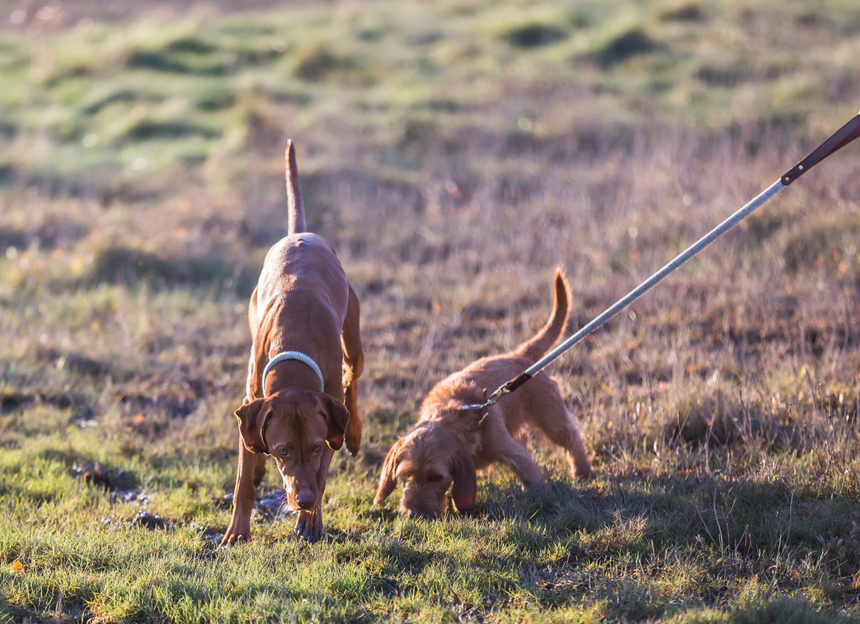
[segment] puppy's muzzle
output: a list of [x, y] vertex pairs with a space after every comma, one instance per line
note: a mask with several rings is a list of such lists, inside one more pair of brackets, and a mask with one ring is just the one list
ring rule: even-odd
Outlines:
[[434, 519], [436, 517], [426, 511], [410, 509], [406, 514], [411, 518]]

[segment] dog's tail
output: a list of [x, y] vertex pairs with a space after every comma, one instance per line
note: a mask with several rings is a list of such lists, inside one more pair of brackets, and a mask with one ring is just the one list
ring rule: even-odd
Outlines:
[[289, 213], [288, 217], [289, 221], [288, 230], [288, 234], [292, 234], [301, 233], [306, 231], [306, 225], [302, 195], [298, 177], [298, 171], [296, 162], [295, 149], [292, 140], [288, 140], [285, 155], [286, 187], [288, 199]]
[[569, 313], [571, 308], [571, 289], [559, 265], [556, 269], [554, 284], [554, 302], [551, 316], [547, 323], [533, 338], [519, 346], [515, 352], [516, 355], [523, 356], [536, 361], [557, 343], [566, 327]]

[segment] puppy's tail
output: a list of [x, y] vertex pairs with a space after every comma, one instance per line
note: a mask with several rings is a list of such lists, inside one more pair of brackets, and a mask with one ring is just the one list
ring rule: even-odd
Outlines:
[[286, 185], [288, 200], [289, 212], [288, 217], [289, 221], [288, 230], [288, 234], [292, 234], [301, 233], [306, 231], [306, 225], [302, 195], [298, 177], [298, 171], [296, 162], [295, 149], [292, 140], [288, 140], [285, 155]]
[[571, 293], [569, 285], [559, 265], [556, 269], [554, 284], [554, 302], [551, 316], [546, 325], [530, 340], [520, 345], [514, 353], [519, 356], [523, 356], [536, 361], [557, 343], [566, 327], [569, 313], [571, 308]]

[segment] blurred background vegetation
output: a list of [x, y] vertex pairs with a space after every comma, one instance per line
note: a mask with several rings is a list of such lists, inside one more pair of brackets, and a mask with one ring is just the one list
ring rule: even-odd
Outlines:
[[795, 140], [826, 132], [857, 107], [856, 57], [860, 7], [847, 0], [766, 2], [724, 1], [552, 2], [467, 0], [460, 2], [395, 2], [300, 3], [288, 10], [250, 11], [256, 3], [226, 2], [194, 7], [155, 2], [140, 3], [133, 9], [116, 3], [69, 2], [50, 4], [5, 1], [2, 10], [2, 178], [56, 193], [105, 195], [157, 189], [192, 172], [207, 181], [234, 185], [247, 174], [249, 151], [266, 157], [254, 169], [279, 172], [278, 152], [288, 133], [303, 147], [305, 169], [342, 168], [412, 181], [428, 162], [428, 152], [444, 148], [453, 158], [462, 145], [492, 142], [534, 146], [563, 139], [570, 145], [609, 137], [621, 141], [635, 128], [720, 135], [752, 129], [791, 128]]

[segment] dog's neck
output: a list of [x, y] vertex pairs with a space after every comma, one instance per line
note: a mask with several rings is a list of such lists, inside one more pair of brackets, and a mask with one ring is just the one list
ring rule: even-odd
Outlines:
[[285, 360], [276, 364], [269, 370], [266, 381], [266, 388], [268, 397], [279, 391], [292, 388], [310, 390], [320, 392], [320, 381], [315, 372], [304, 363], [296, 360]]

